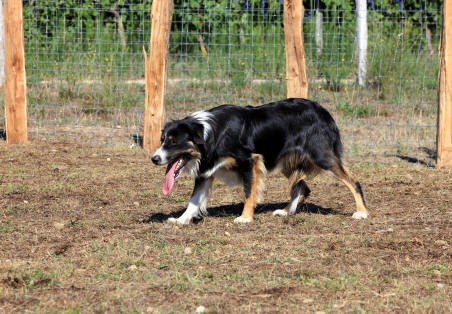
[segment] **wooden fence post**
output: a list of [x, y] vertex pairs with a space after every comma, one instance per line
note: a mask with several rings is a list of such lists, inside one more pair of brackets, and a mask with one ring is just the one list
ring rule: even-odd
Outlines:
[[5, 71], [5, 107], [6, 125], [7, 143], [12, 144], [23, 143], [27, 141], [27, 119], [26, 96], [26, 79], [25, 74], [24, 41], [23, 19], [22, 10], [22, 0], [3, 0], [4, 10], [4, 27]]
[[443, 8], [443, 21], [440, 51], [440, 62], [438, 92], [438, 109], [437, 132], [437, 167], [452, 167], [452, 0], [445, 0]]
[[306, 70], [306, 65], [304, 53], [303, 38], [303, 21], [304, 9], [302, 4], [302, 0], [284, 0], [284, 30], [285, 38], [286, 62], [287, 98], [298, 97], [307, 98], [308, 94], [308, 84]]
[[0, 88], [4, 87], [4, 83], [5, 79], [4, 74], [5, 76], [5, 68], [4, 47], [4, 25], [3, 12], [3, 8], [2, 1], [0, 1]]
[[145, 62], [145, 79], [146, 83], [145, 102], [143, 138], [143, 148], [146, 150], [156, 150], [159, 146], [164, 117], [164, 101], [167, 73], [167, 63], [169, 39], [173, 10], [173, 0], [155, 0], [152, 2], [151, 15], [151, 28], [150, 51], [149, 58], [143, 46]]

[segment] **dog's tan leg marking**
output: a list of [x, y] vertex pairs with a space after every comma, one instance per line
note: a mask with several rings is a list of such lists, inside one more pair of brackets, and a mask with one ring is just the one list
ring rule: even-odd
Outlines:
[[236, 223], [248, 223], [252, 221], [256, 204], [260, 200], [263, 188], [263, 182], [266, 172], [262, 156], [257, 154], [253, 154], [252, 156], [254, 160], [253, 171], [253, 178], [251, 187], [250, 196], [245, 199], [244, 208], [240, 217], [238, 217], [233, 221]]
[[336, 174], [337, 178], [342, 182], [349, 188], [353, 195], [355, 200], [356, 206], [356, 212], [351, 216], [355, 219], [366, 219], [368, 215], [368, 212], [363, 194], [361, 188], [360, 184], [350, 175], [344, 166], [340, 164], [334, 167]]
[[230, 169], [236, 166], [237, 165], [236, 160], [232, 157], [231, 157], [227, 156], [229, 157], [224, 157], [223, 159], [224, 165], [223, 167], [227, 169]]

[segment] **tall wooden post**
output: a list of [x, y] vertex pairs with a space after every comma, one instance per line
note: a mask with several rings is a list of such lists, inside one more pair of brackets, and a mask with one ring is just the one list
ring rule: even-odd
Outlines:
[[4, 10], [4, 33], [5, 39], [4, 43], [5, 55], [5, 108], [6, 124], [7, 144], [23, 143], [27, 141], [27, 121], [26, 98], [26, 83], [25, 70], [24, 47], [24, 37], [22, 7], [22, 0], [3, 0]]
[[4, 25], [3, 12], [3, 8], [2, 1], [0, 1], [0, 87], [4, 87], [4, 78], [5, 80], [4, 73], [5, 60], [4, 55]]
[[155, 150], [159, 146], [164, 117], [164, 100], [167, 77], [167, 63], [169, 39], [173, 10], [173, 0], [155, 0], [152, 2], [151, 15], [151, 25], [150, 54], [149, 58], [144, 48], [145, 68], [145, 76], [146, 86], [143, 137], [143, 148], [147, 150]]
[[288, 98], [296, 97], [307, 98], [308, 94], [308, 84], [306, 70], [306, 65], [304, 53], [303, 37], [303, 21], [304, 9], [302, 4], [302, 0], [284, 0], [284, 30], [285, 38], [286, 60], [286, 68], [287, 94]]
[[437, 146], [437, 167], [452, 167], [452, 0], [445, 0], [443, 7], [443, 22], [441, 39], [440, 54], [439, 85], [438, 83], [438, 101]]

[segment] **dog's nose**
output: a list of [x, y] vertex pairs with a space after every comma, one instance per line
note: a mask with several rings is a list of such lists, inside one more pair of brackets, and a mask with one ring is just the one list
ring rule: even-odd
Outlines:
[[161, 161], [161, 157], [158, 155], [154, 155], [151, 159], [154, 164], [158, 165]]

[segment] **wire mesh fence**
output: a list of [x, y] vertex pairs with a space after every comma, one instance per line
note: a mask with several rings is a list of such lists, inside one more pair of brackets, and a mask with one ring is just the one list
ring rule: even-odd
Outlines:
[[[309, 98], [317, 101], [330, 110], [340, 126], [349, 160], [387, 162], [392, 155], [412, 157], [429, 162], [425, 151], [433, 153], [436, 139], [438, 47], [441, 25], [441, 1], [402, 1], [382, 0], [368, 1], [368, 37], [366, 86], [356, 84], [356, 12], [353, 1], [313, 1], [304, 1], [304, 41], [309, 83]], [[71, 143], [130, 145], [141, 135], [144, 104], [144, 64], [142, 48], [149, 46], [151, 1], [81, 1], [42, 0], [38, 1], [24, 1], [24, 19], [28, 89], [29, 131], [32, 138]], [[282, 0], [248, 0], [188, 1], [176, 0], [170, 38], [166, 100], [166, 119], [177, 119], [195, 111], [227, 103], [242, 105], [255, 105], [286, 98], [285, 57]], [[0, 124], [5, 123], [2, 111]]]

